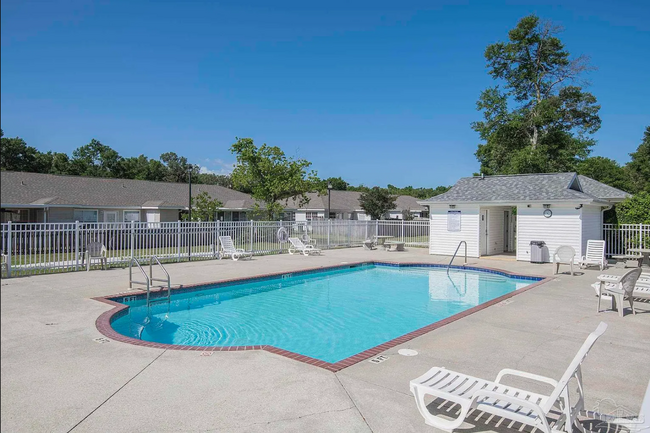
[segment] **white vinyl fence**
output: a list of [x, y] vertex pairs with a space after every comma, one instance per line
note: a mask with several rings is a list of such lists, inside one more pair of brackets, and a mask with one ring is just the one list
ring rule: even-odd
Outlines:
[[609, 224], [603, 224], [603, 238], [606, 242], [606, 256], [610, 257], [613, 255], [623, 255], [628, 254], [628, 248], [650, 248], [650, 224], [623, 224], [619, 225]]
[[[150, 223], [145, 222], [117, 223], [3, 223], [1, 230], [1, 245], [3, 257], [2, 276], [17, 276], [70, 271], [85, 269], [85, 248], [91, 242], [100, 242], [107, 247], [108, 266], [120, 267], [128, 266], [131, 256], [140, 259], [156, 256], [163, 262], [168, 262], [217, 258], [219, 247], [218, 236], [230, 235], [236, 246], [253, 252], [257, 255], [282, 253], [287, 251], [289, 244], [278, 236], [279, 228], [284, 228], [290, 237], [311, 237], [321, 249], [361, 246], [364, 240], [376, 235], [391, 236], [409, 246], [427, 247], [429, 239], [429, 221], [380, 221], [320, 220], [307, 222], [266, 221], [218, 222], [172, 222]], [[93, 268], [98, 266], [93, 261]]]

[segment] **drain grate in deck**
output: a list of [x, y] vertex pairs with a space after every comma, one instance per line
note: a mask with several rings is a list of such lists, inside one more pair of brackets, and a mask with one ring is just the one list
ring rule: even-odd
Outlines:
[[370, 359], [369, 362], [376, 364], [383, 362], [388, 359], [389, 359], [387, 356], [383, 355], [379, 355], [375, 357]]

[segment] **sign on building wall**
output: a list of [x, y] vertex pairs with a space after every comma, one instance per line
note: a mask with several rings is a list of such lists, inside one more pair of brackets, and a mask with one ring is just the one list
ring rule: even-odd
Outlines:
[[461, 231], [461, 211], [451, 210], [447, 214], [447, 231], [452, 232], [457, 232]]

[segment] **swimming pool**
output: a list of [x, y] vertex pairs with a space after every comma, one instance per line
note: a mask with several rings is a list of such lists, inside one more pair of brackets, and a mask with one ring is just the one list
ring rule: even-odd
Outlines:
[[401, 266], [373, 263], [256, 279], [210, 285], [172, 294], [171, 303], [157, 302], [148, 309], [143, 298], [112, 298], [129, 306], [128, 310], [111, 322], [112, 329], [125, 336], [150, 342], [188, 346], [271, 346], [330, 363], [335, 363], [379, 345], [535, 283], [542, 278], [513, 276], [498, 272], [469, 269], [452, 269], [448, 276], [445, 267], [423, 266]]

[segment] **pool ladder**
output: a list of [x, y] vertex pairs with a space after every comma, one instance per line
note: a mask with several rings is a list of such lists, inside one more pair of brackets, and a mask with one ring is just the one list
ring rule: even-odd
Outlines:
[[460, 241], [447, 267], [447, 274], [449, 274], [449, 271], [452, 264], [459, 250], [461, 245], [464, 244], [465, 248], [464, 249], [465, 257], [464, 266], [467, 265], [467, 245], [466, 241], [462, 240], [464, 241]]
[[[139, 331], [139, 339], [143, 330], [151, 321], [151, 305], [163, 302], [167, 302], [167, 311], [164, 318], [159, 324], [160, 326], [169, 318], [171, 299], [171, 282], [169, 274], [156, 255], [152, 255], [149, 260], [149, 274], [145, 271], [137, 258], [131, 257], [129, 268], [129, 287], [132, 289], [134, 284], [144, 285], [146, 288], [146, 300], [147, 314], [143, 325]], [[167, 292], [166, 296], [151, 299], [151, 290], [152, 282], [157, 282], [155, 281], [166, 283], [167, 288]], [[155, 262], [165, 275], [165, 278], [153, 278], [153, 266]], [[144, 278], [144, 281], [138, 281], [133, 279], [133, 265], [135, 264]]]

